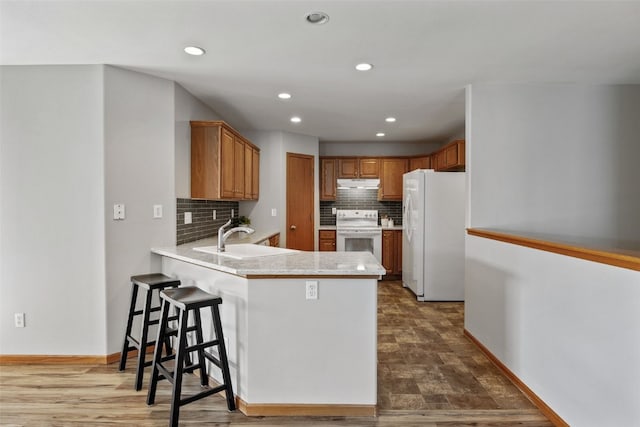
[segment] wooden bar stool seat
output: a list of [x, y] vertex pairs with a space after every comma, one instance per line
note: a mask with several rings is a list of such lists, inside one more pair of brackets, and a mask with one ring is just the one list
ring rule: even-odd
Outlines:
[[[153, 361], [146, 361], [146, 351], [149, 346], [154, 346], [157, 341], [148, 341], [149, 326], [160, 323], [158, 319], [152, 321], [150, 318], [151, 313], [160, 311], [161, 305], [152, 305], [152, 298], [154, 294], [159, 295], [159, 291], [169, 288], [177, 288], [181, 284], [180, 280], [175, 279], [160, 273], [151, 273], [153, 274], [137, 275], [131, 277], [132, 291], [127, 323], [122, 350], [120, 357], [119, 370], [122, 371], [126, 368], [126, 364], [129, 352], [134, 350], [138, 351], [136, 370], [135, 390], [139, 391], [142, 387], [144, 368], [151, 365]], [[135, 316], [142, 316], [140, 332], [136, 338], [132, 334], [132, 329]], [[142, 309], [136, 311], [136, 305], [139, 290], [145, 291], [144, 303]], [[171, 353], [171, 348], [170, 339], [168, 335], [162, 342], [165, 345], [167, 354]]]
[[[170, 414], [170, 426], [178, 426], [179, 412], [181, 406], [220, 392], [225, 392], [228, 409], [232, 412], [236, 408], [219, 310], [219, 306], [222, 302], [222, 298], [210, 294], [196, 287], [181, 287], [183, 288], [167, 289], [160, 292], [162, 304], [157, 342], [162, 342], [171, 331], [168, 326], [170, 308], [177, 310], [178, 323], [177, 336], [178, 341], [175, 354], [162, 357], [160, 345], [156, 347], [154, 353], [151, 377], [147, 400], [147, 405], [153, 405], [155, 401], [156, 390], [159, 379], [167, 379], [172, 385], [172, 394]], [[200, 381], [205, 390], [185, 398], [181, 397], [183, 373], [200, 370]], [[201, 315], [200, 310], [204, 308], [210, 308], [211, 312], [215, 338], [206, 342], [203, 338]], [[207, 361], [211, 362], [222, 371], [223, 384], [209, 389], [208, 384]], [[187, 337], [188, 332], [195, 332], [195, 344], [189, 345]], [[205, 350], [212, 347], [218, 347], [218, 357]], [[189, 354], [195, 352], [198, 360], [191, 365]], [[193, 325], [189, 326], [189, 313], [191, 313]], [[167, 367], [173, 367], [172, 371]], [[166, 363], [171, 361], [175, 363]]]

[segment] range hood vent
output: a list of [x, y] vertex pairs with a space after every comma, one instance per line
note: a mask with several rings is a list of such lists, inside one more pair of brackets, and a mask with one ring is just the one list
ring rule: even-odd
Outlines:
[[378, 179], [337, 179], [337, 189], [379, 189], [380, 180]]

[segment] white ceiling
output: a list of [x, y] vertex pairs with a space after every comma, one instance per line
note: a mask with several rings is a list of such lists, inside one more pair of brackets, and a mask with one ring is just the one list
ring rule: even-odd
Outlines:
[[[174, 80], [240, 129], [283, 130], [317, 136], [323, 141], [373, 141], [377, 131], [386, 132], [386, 141], [442, 141], [464, 129], [464, 87], [471, 83], [640, 83], [640, 1], [395, 1], [267, 1], [180, 1], [131, 0], [127, 1], [0, 1], [0, 64], [111, 64]], [[319, 10], [331, 15], [328, 24], [314, 26], [304, 22], [305, 13]], [[190, 57], [182, 51], [186, 45], [199, 45], [208, 51], [203, 57]], [[357, 62], [372, 62], [375, 68], [366, 74], [353, 69]], [[294, 95], [290, 101], [277, 100], [276, 95], [283, 90]], [[288, 122], [292, 114], [302, 117], [300, 125]], [[386, 124], [384, 117], [395, 116], [397, 123]]]

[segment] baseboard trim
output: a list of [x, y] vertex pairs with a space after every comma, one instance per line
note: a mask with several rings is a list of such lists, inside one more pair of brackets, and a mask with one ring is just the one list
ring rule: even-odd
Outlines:
[[[31, 364], [111, 364], [120, 361], [120, 352], [101, 356], [79, 355], [0, 355], [0, 364], [10, 365]], [[136, 358], [138, 353], [135, 349], [129, 352], [127, 359]], [[147, 354], [153, 354], [153, 347], [147, 350]]]
[[464, 329], [464, 335], [479, 348], [502, 373], [536, 406], [543, 414], [546, 417], [557, 427], [571, 427], [560, 416], [539, 397], [523, 382], [486, 347], [466, 329]]
[[0, 364], [9, 365], [38, 364], [70, 364], [108, 364], [108, 356], [82, 355], [0, 355]]
[[378, 408], [374, 405], [354, 405], [332, 404], [254, 404], [245, 402], [241, 398], [236, 397], [237, 406], [240, 411], [247, 416], [339, 416], [362, 417], [376, 417]]

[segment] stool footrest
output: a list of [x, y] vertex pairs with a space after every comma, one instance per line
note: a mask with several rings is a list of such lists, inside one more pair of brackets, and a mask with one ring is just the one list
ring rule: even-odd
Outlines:
[[203, 398], [220, 392], [226, 389], [226, 385], [222, 385], [217, 387], [200, 392], [196, 394], [180, 400], [180, 407], [187, 404], [198, 400]]
[[210, 353], [206, 352], [204, 352], [204, 354], [205, 358], [212, 362], [213, 364], [219, 368], [222, 368], [222, 364], [220, 360]]
[[219, 341], [218, 339], [206, 342], [199, 344], [195, 344], [186, 348], [186, 352], [191, 352], [219, 345]]

